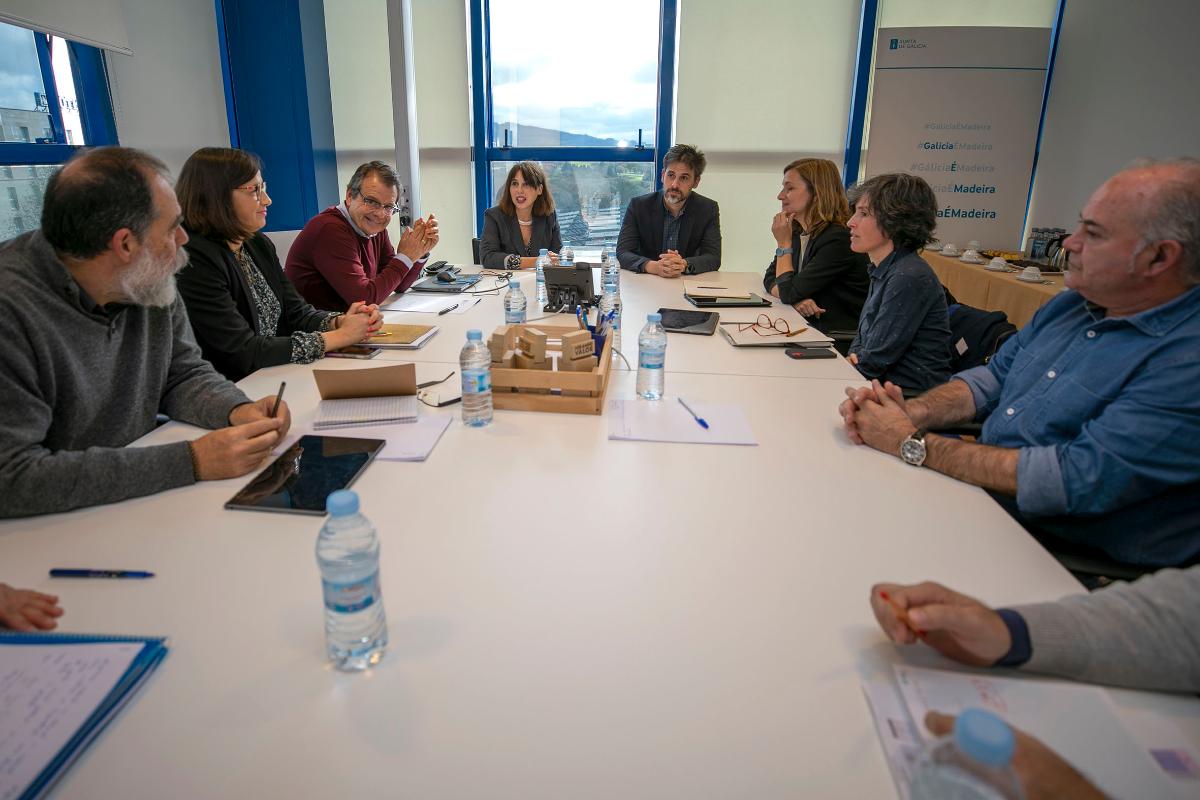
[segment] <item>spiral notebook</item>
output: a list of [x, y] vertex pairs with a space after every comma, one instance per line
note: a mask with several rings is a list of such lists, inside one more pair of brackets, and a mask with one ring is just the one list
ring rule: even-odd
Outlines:
[[322, 400], [319, 404], [316, 418], [313, 423], [314, 430], [325, 430], [335, 428], [415, 422], [418, 415], [418, 401], [415, 395]]
[[152, 674], [169, 651], [164, 637], [97, 636], [74, 634], [0, 634], [0, 761], [0, 798], [26, 800], [43, 797]]

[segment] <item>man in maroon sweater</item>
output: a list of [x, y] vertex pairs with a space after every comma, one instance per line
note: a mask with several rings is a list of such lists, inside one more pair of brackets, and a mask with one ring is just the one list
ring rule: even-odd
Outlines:
[[287, 257], [286, 274], [303, 297], [316, 308], [343, 312], [357, 300], [371, 305], [383, 302], [390, 294], [407, 290], [419, 277], [424, 262], [439, 239], [437, 221], [433, 215], [418, 220], [402, 234], [397, 248], [393, 248], [386, 228], [393, 215], [399, 211], [400, 182], [394, 170], [384, 162], [373, 161], [359, 166], [349, 182], [343, 204], [326, 209], [308, 222], [293, 243]]

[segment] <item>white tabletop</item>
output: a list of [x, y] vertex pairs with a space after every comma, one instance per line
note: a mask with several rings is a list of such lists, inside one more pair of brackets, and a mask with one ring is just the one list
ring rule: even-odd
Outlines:
[[[859, 379], [858, 372], [842, 358], [798, 361], [786, 357], [783, 348], [735, 348], [719, 335], [707, 336], [673, 333], [668, 336], [667, 367], [670, 371], [771, 377], [822, 378], [844, 382]], [[479, 328], [487, 335], [503, 322], [502, 294], [506, 289], [489, 294], [480, 294], [481, 302], [462, 315], [387, 311], [387, 321], [439, 325], [439, 332], [418, 351], [387, 351], [380, 357], [421, 362], [456, 362], [468, 328]], [[621, 276], [622, 316], [623, 320], [622, 351], [631, 365], [636, 365], [637, 334], [645, 323], [646, 315], [662, 308], [693, 309], [683, 296], [683, 281], [622, 270]], [[736, 308], [719, 310], [720, 319], [730, 321], [754, 321], [760, 313], [768, 313], [772, 318], [783, 317], [793, 329], [806, 324], [803, 317], [790, 306], [769, 297], [773, 304], [771, 308]], [[545, 324], [575, 324], [573, 315], [547, 316], [537, 311], [535, 302], [536, 278], [532, 269], [515, 273], [529, 302], [528, 319], [541, 321]], [[721, 273], [720, 280], [724, 284], [763, 294], [760, 277], [749, 273]], [[478, 284], [485, 288], [497, 286], [497, 279], [486, 277]]]
[[[904, 657], [883, 641], [867, 606], [868, 587], [877, 580], [940, 579], [993, 603], [1043, 600], [1079, 590], [1078, 584], [982, 491], [845, 441], [836, 410], [846, 381], [668, 371], [667, 397], [739, 405], [755, 430], [758, 447], [708, 446], [608, 441], [606, 416], [498, 411], [490, 428], [466, 429], [458, 405], [420, 413], [454, 415], [446, 434], [425, 463], [375, 462], [353, 486], [382, 534], [382, 577], [391, 641], [385, 661], [369, 674], [340, 675], [324, 661], [321, 592], [313, 551], [320, 518], [222, 509], [248, 478], [206, 483], [108, 506], [0, 524], [0, 561], [5, 581], [62, 595], [62, 630], [169, 635], [172, 652], [148, 687], [64, 778], [56, 797], [194, 798], [376, 796], [415, 798], [892, 797], [893, 785], [859, 687], [872, 659]], [[272, 393], [284, 377], [297, 431], [310, 422], [318, 395], [307, 366], [260, 370], [241, 384], [254, 397]], [[51, 581], [47, 569], [70, 565], [148, 569], [158, 574], [150, 581]], [[1198, 718], [1196, 701], [1122, 693], [1128, 706], [1145, 714]], [[199, 431], [171, 423], [138, 444], [193, 438]], [[634, 374], [621, 369], [613, 374], [609, 398], [632, 398]], [[442, 377], [457, 364], [418, 361], [418, 381]], [[326, 360], [322, 369], [383, 367], [383, 358], [368, 362]]]

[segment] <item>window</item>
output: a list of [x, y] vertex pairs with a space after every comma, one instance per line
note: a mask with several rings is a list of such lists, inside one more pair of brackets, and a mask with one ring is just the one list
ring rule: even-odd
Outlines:
[[8, 203], [0, 204], [0, 242], [39, 226], [43, 189], [53, 171], [81, 145], [116, 144], [116, 138], [102, 54], [98, 49], [0, 22], [0, 197], [7, 196]]
[[[521, 160], [541, 162], [555, 199], [563, 239], [579, 247], [615, 242], [628, 200], [657, 188], [657, 158], [670, 145], [677, 1], [611, 0], [603, 5], [577, 0], [476, 0], [472, 3], [473, 83], [475, 163], [477, 230], [482, 226], [483, 212], [498, 201], [509, 167]], [[580, 31], [587, 31], [586, 42], [579, 40]]]

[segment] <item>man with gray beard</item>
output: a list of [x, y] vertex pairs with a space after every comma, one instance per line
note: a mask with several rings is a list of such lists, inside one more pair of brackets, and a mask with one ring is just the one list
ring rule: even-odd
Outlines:
[[[181, 214], [165, 165], [153, 156], [129, 148], [107, 147], [79, 153], [51, 178], [46, 189], [41, 228], [0, 245], [0, 380], [0, 518], [62, 511], [141, 496], [205, 480], [240, 476], [257, 467], [286, 433], [291, 420], [285, 404], [272, 418], [273, 395], [253, 402], [202, 359], [175, 287], [175, 274], [186, 262]], [[155, 427], [157, 413], [214, 431], [190, 441], [147, 447], [124, 447]]]

